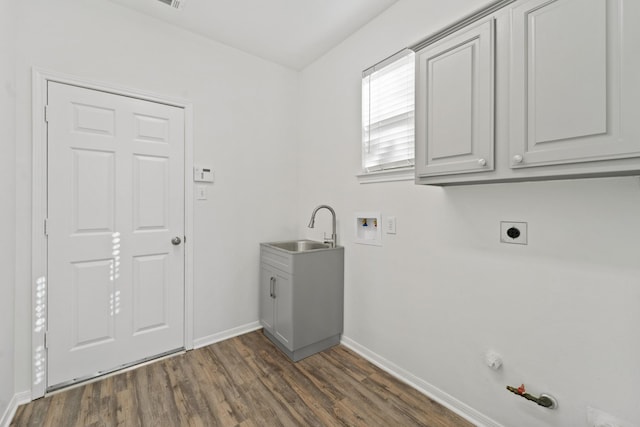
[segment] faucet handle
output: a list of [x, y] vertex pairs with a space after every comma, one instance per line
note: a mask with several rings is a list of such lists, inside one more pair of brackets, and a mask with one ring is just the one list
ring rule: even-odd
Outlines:
[[330, 247], [335, 247], [337, 245], [336, 236], [335, 234], [332, 234], [331, 238], [328, 238], [325, 231], [324, 233], [323, 231], [323, 241], [325, 244], [329, 244], [332, 246]]

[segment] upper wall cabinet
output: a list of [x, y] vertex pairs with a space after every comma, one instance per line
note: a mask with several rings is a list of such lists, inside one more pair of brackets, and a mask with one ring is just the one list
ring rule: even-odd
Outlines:
[[450, 36], [440, 42], [426, 48], [417, 55], [418, 78], [416, 84], [417, 103], [416, 138], [424, 143], [416, 145], [416, 173], [420, 176], [439, 175], [493, 170], [494, 158], [494, 21], [490, 20]]
[[[630, 123], [623, 123], [621, 112], [633, 108], [630, 97], [623, 96], [621, 89], [624, 57], [622, 53], [622, 2], [598, 0], [531, 0], [518, 5], [512, 9], [512, 35], [511, 52], [512, 62], [510, 86], [510, 148], [513, 168], [621, 158], [640, 155], [640, 138], [634, 138]], [[639, 52], [628, 51], [624, 53], [638, 56]], [[626, 81], [625, 88], [635, 82]]]
[[[431, 44], [421, 46], [417, 53], [416, 152], [416, 183], [440, 185], [590, 177], [640, 174], [640, 121], [638, 114], [640, 101], [640, 27], [636, 23], [640, 18], [640, 0], [520, 0], [495, 2], [501, 6], [462, 20], [464, 27]], [[484, 87], [479, 79], [483, 74], [482, 28], [491, 22], [495, 25], [495, 79], [489, 96], [482, 95]], [[478, 45], [471, 60], [464, 61], [462, 52], [438, 70], [438, 62], [469, 45]], [[487, 151], [486, 138], [493, 139], [493, 152]], [[490, 133], [479, 122], [484, 121], [495, 127]], [[475, 31], [474, 42], [469, 38]], [[486, 167], [478, 168], [486, 160]], [[470, 166], [476, 160], [475, 169]]]

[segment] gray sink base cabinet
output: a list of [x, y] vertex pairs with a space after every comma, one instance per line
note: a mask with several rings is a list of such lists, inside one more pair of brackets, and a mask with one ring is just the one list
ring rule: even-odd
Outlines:
[[260, 321], [264, 329], [264, 334], [282, 351], [295, 362], [339, 343], [343, 328], [344, 260], [344, 248], [340, 247], [295, 253], [272, 247], [264, 242], [261, 247], [260, 280]]
[[296, 362], [314, 354], [332, 347], [340, 343], [340, 338], [341, 334], [338, 334], [326, 339], [293, 351], [290, 350], [280, 341], [266, 329], [263, 329], [264, 335], [268, 338], [285, 354], [292, 360]]

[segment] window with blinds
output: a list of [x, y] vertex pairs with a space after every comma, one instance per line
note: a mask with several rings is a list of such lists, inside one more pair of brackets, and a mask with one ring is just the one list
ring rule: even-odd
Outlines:
[[409, 50], [405, 50], [363, 72], [362, 89], [362, 127], [363, 169], [364, 173], [389, 169], [413, 166], [414, 162], [414, 98], [415, 76], [414, 53]]

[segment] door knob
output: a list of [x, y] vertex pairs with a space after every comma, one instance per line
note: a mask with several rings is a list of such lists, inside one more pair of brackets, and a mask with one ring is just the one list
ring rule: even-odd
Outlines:
[[180, 245], [181, 241], [182, 241], [180, 237], [177, 236], [175, 237], [171, 240], [171, 243], [174, 245]]
[[520, 155], [517, 155], [513, 156], [513, 162], [517, 164], [518, 164], [523, 162], [523, 157]]

